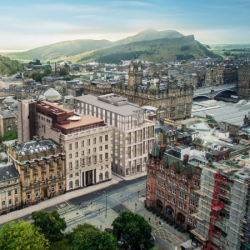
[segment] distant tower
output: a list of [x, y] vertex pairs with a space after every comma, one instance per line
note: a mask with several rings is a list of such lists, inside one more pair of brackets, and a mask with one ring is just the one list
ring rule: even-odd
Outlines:
[[140, 85], [142, 85], [142, 76], [143, 78], [142, 64], [140, 60], [139, 61], [139, 56], [137, 52], [134, 56], [134, 57], [129, 66], [129, 73], [128, 85], [131, 86], [136, 87]]

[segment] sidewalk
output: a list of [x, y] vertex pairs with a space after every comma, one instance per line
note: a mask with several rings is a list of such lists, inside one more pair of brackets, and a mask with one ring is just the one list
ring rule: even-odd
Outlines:
[[117, 176], [117, 177], [122, 179], [125, 180], [133, 180], [147, 175], [147, 171], [141, 172], [131, 176], [127, 176], [125, 177], [116, 173], [112, 171], [112, 175]]
[[114, 180], [113, 180], [93, 186], [88, 187], [83, 189], [79, 189], [50, 199], [29, 207], [19, 210], [11, 212], [5, 215], [1, 215], [0, 218], [0, 223], [3, 224], [17, 219], [24, 216], [29, 215], [33, 212], [36, 211], [45, 209], [49, 207], [54, 206], [70, 199], [77, 197], [105, 188], [118, 183], [118, 181]]

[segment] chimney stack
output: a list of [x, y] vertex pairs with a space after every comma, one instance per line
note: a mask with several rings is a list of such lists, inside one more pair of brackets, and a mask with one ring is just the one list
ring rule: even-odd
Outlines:
[[183, 157], [183, 165], [186, 165], [188, 163], [189, 155], [187, 154], [186, 153]]

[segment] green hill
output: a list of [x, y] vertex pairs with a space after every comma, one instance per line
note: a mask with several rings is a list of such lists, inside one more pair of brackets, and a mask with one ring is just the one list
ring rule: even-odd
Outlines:
[[27, 51], [23, 52], [15, 53], [10, 53], [6, 54], [12, 59], [25, 60], [39, 59], [43, 61], [52, 60], [50, 61], [66, 60], [70, 60], [74, 61], [74, 58], [70, 58], [80, 54], [84, 54], [84, 53], [100, 49], [135, 42], [140, 41], [153, 40], [163, 38], [172, 38], [184, 36], [176, 31], [167, 30], [165, 31], [158, 31], [151, 29], [150, 30], [146, 30], [139, 33], [134, 36], [129, 37], [115, 42], [113, 42], [106, 40], [84, 40], [66, 41], [44, 46]]
[[66, 41], [62, 42], [33, 49], [28, 51], [16, 53], [10, 53], [7, 55], [11, 58], [16, 59], [26, 59], [30, 60], [34, 59], [47, 60], [56, 60], [62, 57], [63, 56], [68, 57], [77, 55], [86, 52], [106, 47], [111, 46], [112, 42], [105, 40], [92, 40], [88, 39], [90, 40], [84, 40]]
[[189, 36], [185, 36], [178, 38], [166, 39], [159, 39], [150, 41], [146, 41], [136, 42], [98, 50], [87, 55], [78, 60], [78, 63], [81, 63], [95, 60], [101, 62], [114, 63], [118, 63], [122, 60], [130, 60], [133, 56], [136, 51], [138, 51], [141, 60], [146, 60], [156, 62], [165, 62], [175, 60], [185, 60], [198, 58], [213, 57], [219, 57], [219, 56], [210, 51], [197, 41], [195, 40], [193, 35]]
[[19, 71], [23, 70], [23, 68], [21, 64], [18, 61], [14, 60], [10, 60], [10, 58], [6, 57], [0, 55], [0, 74], [3, 74], [9, 76], [18, 72]]
[[124, 39], [118, 41], [113, 43], [114, 47], [116, 45], [121, 45], [135, 42], [142, 41], [146, 41], [159, 39], [168, 38], [178, 38], [183, 36], [182, 34], [176, 31], [172, 30], [158, 31], [154, 29], [148, 29], [141, 32], [140, 32], [134, 36], [128, 37]]

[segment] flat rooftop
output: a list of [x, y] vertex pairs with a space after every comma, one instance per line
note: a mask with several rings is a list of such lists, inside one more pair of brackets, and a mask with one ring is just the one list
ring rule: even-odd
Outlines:
[[55, 123], [54, 126], [55, 128], [67, 130], [73, 129], [90, 125], [102, 123], [104, 122], [103, 120], [89, 115], [84, 116], [80, 117], [80, 119], [75, 121], [69, 121], [69, 123], [65, 124], [61, 124]]
[[[117, 106], [111, 103], [108, 103], [104, 101], [100, 100], [99, 100], [98, 96], [90, 95], [83, 95], [85, 96], [74, 97], [73, 99], [87, 103], [97, 107], [100, 108], [107, 110], [114, 113], [118, 114], [122, 116], [128, 116], [133, 115], [140, 111], [144, 113], [144, 111], [140, 108], [128, 103], [124, 103], [124, 105], [121, 105]], [[122, 101], [122, 99], [115, 98], [115, 101]], [[121, 98], [125, 99], [122, 97], [121, 97]]]

